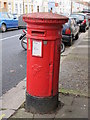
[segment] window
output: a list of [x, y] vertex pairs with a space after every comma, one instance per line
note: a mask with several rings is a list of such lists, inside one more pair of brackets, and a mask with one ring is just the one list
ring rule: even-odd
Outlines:
[[87, 14], [89, 19], [90, 19], [90, 14], [89, 13]]
[[43, 7], [43, 12], [45, 12], [45, 7]]
[[61, 1], [59, 4], [61, 5]]
[[39, 12], [39, 6], [37, 6], [37, 12]]
[[29, 14], [31, 11], [31, 6], [29, 4]]
[[31, 11], [33, 14], [33, 5], [31, 5]]
[[73, 14], [70, 16], [73, 17], [77, 19], [78, 20], [84, 20], [84, 16], [83, 15]]
[[15, 17], [13, 15], [8, 13], [9, 18], [13, 19]]
[[20, 2], [20, 15], [22, 12], [22, 4]]
[[6, 10], [7, 6], [7, 2], [4, 2], [4, 7]]
[[0, 9], [1, 7], [1, 0], [0, 2]]
[[27, 5], [25, 5], [25, 13], [29, 12], [27, 11], [28, 9], [27, 10]]
[[12, 6], [10, 2], [8, 4], [8, 12], [11, 13], [12, 11]]
[[11, 3], [10, 2], [7, 4], [11, 6]]
[[18, 13], [18, 4], [16, 2], [15, 7], [15, 13]]

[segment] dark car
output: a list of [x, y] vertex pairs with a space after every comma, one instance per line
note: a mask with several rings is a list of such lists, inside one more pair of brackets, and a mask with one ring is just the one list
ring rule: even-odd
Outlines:
[[79, 35], [79, 27], [76, 22], [75, 19], [70, 17], [68, 21], [68, 22], [63, 25], [62, 34], [62, 40], [63, 42], [67, 42], [69, 46], [71, 46], [74, 39], [78, 39]]
[[90, 13], [86, 13], [87, 17], [88, 15], [89, 23], [89, 27], [90, 25]]
[[90, 25], [90, 9], [85, 9], [81, 12], [87, 15], [89, 20], [89, 27]]
[[18, 27], [18, 19], [11, 14], [9, 13], [5, 13], [1, 12], [3, 13], [0, 12], [0, 29], [3, 33], [4, 32], [8, 29], [10, 28], [14, 28]]
[[89, 23], [89, 27], [90, 25], [90, 11], [86, 11], [86, 13], [84, 10], [84, 15], [85, 13], [88, 17]]
[[77, 23], [80, 27], [80, 31], [82, 32], [86, 32], [87, 29], [89, 29], [89, 20], [87, 15], [83, 13], [74, 13], [70, 15], [71, 17], [76, 18], [77, 22]]

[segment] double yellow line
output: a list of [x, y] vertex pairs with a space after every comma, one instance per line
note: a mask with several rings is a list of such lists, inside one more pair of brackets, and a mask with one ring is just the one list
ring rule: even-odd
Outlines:
[[5, 115], [6, 114], [2, 114], [1, 116], [0, 114], [0, 120], [2, 120]]

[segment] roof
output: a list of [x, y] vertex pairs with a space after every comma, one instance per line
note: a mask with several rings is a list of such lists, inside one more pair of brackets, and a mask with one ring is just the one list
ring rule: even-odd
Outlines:
[[53, 13], [45, 12], [40, 12], [38, 13], [33, 13], [27, 14], [23, 16], [23, 20], [26, 22], [33, 22], [36, 23], [34, 22], [43, 23], [64, 23], [68, 21], [68, 17], [65, 17], [65, 16]]
[[53, 13], [46, 12], [42, 12], [36, 13], [38, 12], [35, 13], [27, 14], [23, 17], [29, 18], [38, 19], [67, 19], [67, 17], [65, 17], [65, 16]]

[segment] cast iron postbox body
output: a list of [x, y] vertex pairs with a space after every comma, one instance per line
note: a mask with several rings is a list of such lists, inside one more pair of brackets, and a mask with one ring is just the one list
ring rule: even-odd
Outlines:
[[59, 73], [60, 55], [61, 34], [62, 24], [64, 24], [66, 21], [67, 23], [68, 18], [65, 17], [57, 14], [49, 13], [31, 13], [33, 14], [28, 14], [23, 16], [23, 19], [26, 23], [27, 21], [27, 74], [26, 97], [26, 109], [29, 111], [33, 112], [46, 113], [51, 111], [55, 109], [58, 105], [58, 85]]

